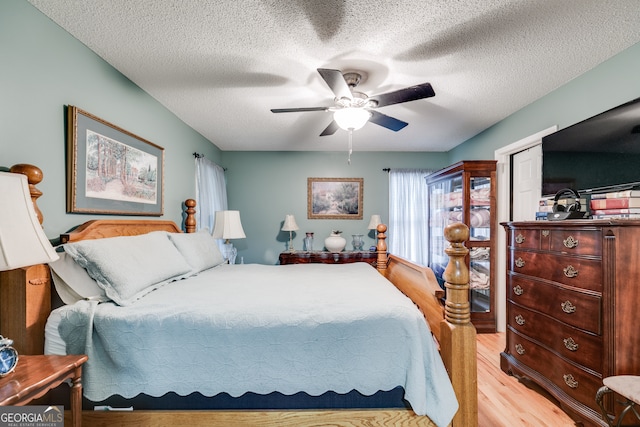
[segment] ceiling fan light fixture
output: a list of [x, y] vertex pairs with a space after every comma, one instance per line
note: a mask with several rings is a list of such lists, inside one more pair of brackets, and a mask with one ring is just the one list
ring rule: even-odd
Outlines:
[[347, 107], [336, 110], [333, 117], [338, 126], [344, 130], [359, 130], [364, 126], [371, 116], [370, 112], [362, 108], [351, 107]]

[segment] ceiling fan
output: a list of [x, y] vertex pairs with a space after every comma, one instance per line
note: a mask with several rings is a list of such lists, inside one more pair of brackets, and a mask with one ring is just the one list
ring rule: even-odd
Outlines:
[[408, 123], [376, 111], [380, 107], [412, 101], [435, 96], [435, 93], [430, 83], [425, 83], [390, 92], [369, 97], [365, 94], [354, 90], [362, 79], [362, 73], [355, 71], [343, 73], [339, 70], [320, 68], [316, 69], [335, 95], [334, 106], [328, 107], [315, 107], [271, 109], [273, 113], [305, 112], [312, 111], [334, 112], [333, 120], [319, 136], [333, 135], [340, 128], [351, 131], [359, 129], [368, 121], [396, 132], [408, 125]]

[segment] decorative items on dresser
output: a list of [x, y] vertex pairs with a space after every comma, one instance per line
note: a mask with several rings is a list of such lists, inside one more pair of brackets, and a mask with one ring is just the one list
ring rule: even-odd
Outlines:
[[471, 251], [467, 261], [470, 274], [470, 291], [471, 319], [478, 332], [493, 333], [496, 329], [495, 306], [495, 271], [496, 213], [496, 161], [462, 161], [428, 175], [426, 179], [428, 190], [429, 216], [428, 220], [429, 230], [428, 248], [429, 254], [429, 265], [442, 287], [445, 281], [443, 275], [447, 262], [447, 256], [444, 251], [446, 244], [444, 229], [449, 223], [462, 222], [470, 228], [470, 238], [464, 244]]
[[375, 267], [377, 264], [377, 252], [373, 251], [353, 251], [333, 252], [325, 251], [303, 252], [300, 251], [296, 252], [282, 252], [279, 257], [279, 261], [281, 265], [291, 264], [310, 263], [339, 264], [358, 262], [366, 262]]
[[[569, 220], [556, 222], [537, 221], [504, 223], [507, 234], [507, 334], [506, 350], [501, 354], [501, 369], [507, 373], [535, 382], [557, 399], [562, 409], [577, 421], [587, 425], [606, 426], [595, 398], [604, 378], [612, 376], [640, 374], [640, 333], [635, 326], [640, 295], [638, 280], [640, 273], [640, 221], [626, 220]], [[623, 409], [615, 398], [608, 396], [603, 403], [608, 413], [617, 414]]]

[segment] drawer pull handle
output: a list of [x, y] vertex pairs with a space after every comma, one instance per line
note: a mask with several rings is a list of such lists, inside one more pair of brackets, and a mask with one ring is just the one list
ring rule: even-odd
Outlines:
[[525, 263], [525, 262], [522, 258], [518, 257], [515, 261], [515, 265], [520, 268], [524, 267]]
[[525, 324], [525, 320], [523, 316], [519, 314], [515, 316], [515, 320], [517, 324], [521, 326]]
[[574, 278], [578, 276], [578, 270], [575, 269], [572, 265], [568, 265], [567, 267], [563, 269], [564, 275], [569, 278]]
[[544, 237], [548, 237], [550, 233], [550, 231], [548, 230], [543, 230], [542, 232], [542, 236]]
[[516, 344], [515, 347], [516, 352], [520, 355], [524, 355], [525, 354], [525, 350], [523, 346], [520, 344]]
[[578, 387], [578, 381], [575, 380], [572, 374], [564, 374], [563, 377], [565, 384], [571, 388], [575, 389], [576, 388]]
[[567, 238], [563, 240], [563, 243], [566, 248], [572, 249], [578, 246], [578, 240], [576, 239], [572, 236], [568, 236]]
[[523, 294], [523, 288], [519, 285], [517, 285], [513, 287], [514, 294], [518, 295], [519, 296]]
[[576, 313], [577, 307], [573, 304], [568, 300], [560, 304], [561, 305], [562, 311], [568, 314]]
[[521, 234], [518, 234], [515, 238], [516, 243], [521, 244], [525, 241], [525, 237]]
[[568, 337], [568, 338], [563, 339], [564, 344], [567, 349], [571, 351], [577, 351], [579, 347], [579, 346], [574, 340], [572, 337]]

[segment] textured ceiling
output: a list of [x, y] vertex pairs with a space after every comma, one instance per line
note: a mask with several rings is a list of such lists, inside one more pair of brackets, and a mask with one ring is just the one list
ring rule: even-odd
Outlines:
[[370, 96], [430, 81], [436, 93], [436, 97], [382, 107], [378, 111], [410, 123], [397, 133], [371, 123], [354, 133], [354, 151], [446, 151], [630, 46], [640, 41], [640, 3], [636, 0], [271, 0], [29, 0], [33, 5], [100, 56], [222, 150], [340, 151], [346, 149], [347, 133], [341, 130], [330, 136], [318, 137], [332, 119], [328, 111], [272, 114], [270, 108], [333, 106], [333, 95], [315, 69], [322, 68], [363, 71], [367, 75], [357, 88]]

